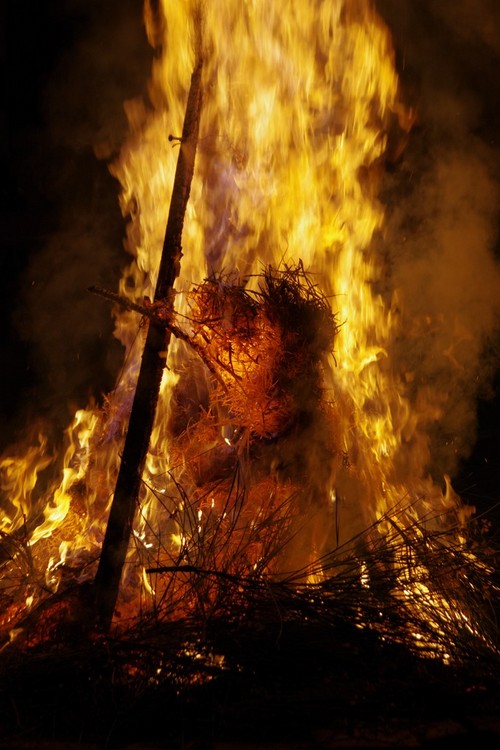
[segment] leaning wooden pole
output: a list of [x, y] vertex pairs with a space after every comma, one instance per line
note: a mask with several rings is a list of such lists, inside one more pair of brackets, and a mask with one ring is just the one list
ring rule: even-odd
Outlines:
[[[94, 583], [97, 620], [100, 628], [109, 630], [118, 595], [122, 571], [127, 552], [141, 484], [141, 480], [150, 440], [165, 362], [165, 353], [169, 345], [171, 333], [165, 326], [150, 320], [118, 476], [97, 572]], [[155, 301], [161, 301], [173, 307], [173, 286], [179, 273], [182, 254], [182, 233], [185, 213], [191, 186], [198, 138], [202, 93], [201, 81], [202, 63], [198, 58], [191, 80], [164, 242], [155, 294]]]

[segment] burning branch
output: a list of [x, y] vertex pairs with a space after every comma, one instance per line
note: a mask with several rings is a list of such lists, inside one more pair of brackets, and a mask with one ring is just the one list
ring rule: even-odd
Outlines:
[[[149, 326], [119, 472], [95, 582], [95, 600], [98, 622], [103, 629], [109, 630], [117, 598], [122, 570], [127, 551], [141, 483], [141, 479], [152, 431], [162, 376], [165, 364], [165, 353], [169, 346], [171, 330], [164, 325], [153, 324]], [[169, 309], [173, 309], [173, 287], [179, 272], [182, 254], [181, 243], [185, 212], [190, 192], [198, 137], [202, 95], [201, 79], [202, 71], [202, 61], [199, 57], [192, 75], [163, 248], [154, 300], [155, 304], [161, 301]]]
[[173, 309], [172, 305], [168, 305], [163, 301], [156, 303], [151, 303], [140, 305], [112, 291], [96, 286], [90, 286], [88, 291], [118, 304], [128, 311], [132, 311], [138, 313], [155, 325], [169, 332], [177, 338], [185, 343], [197, 354], [217, 380], [222, 387], [225, 388], [224, 384], [210, 360], [206, 355], [203, 347], [172, 321], [172, 315]]

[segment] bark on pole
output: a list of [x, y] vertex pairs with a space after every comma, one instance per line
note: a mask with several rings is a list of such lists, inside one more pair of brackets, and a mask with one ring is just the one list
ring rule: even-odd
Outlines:
[[[169, 345], [171, 334], [165, 327], [150, 321], [140, 369], [118, 476], [97, 572], [94, 584], [98, 624], [102, 629], [109, 630], [119, 590], [121, 575], [127, 552], [140, 489], [143, 470], [148, 450], [165, 362], [165, 353]], [[200, 57], [192, 74], [164, 242], [155, 294], [155, 301], [166, 301], [173, 306], [173, 286], [179, 273], [182, 254], [182, 234], [185, 212], [190, 193], [198, 136], [202, 93], [201, 84], [202, 62]]]

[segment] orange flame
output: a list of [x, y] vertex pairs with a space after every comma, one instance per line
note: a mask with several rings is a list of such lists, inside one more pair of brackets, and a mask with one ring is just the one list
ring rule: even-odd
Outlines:
[[[411, 513], [423, 518], [460, 508], [449, 486], [444, 493], [426, 476], [429, 456], [428, 426], [439, 418], [442, 405], [423, 387], [411, 403], [407, 391], [413, 375], [396, 371], [388, 356], [389, 344], [397, 336], [402, 300], [386, 299], [377, 289], [384, 275], [383, 261], [372, 248], [375, 234], [383, 232], [384, 212], [376, 194], [390, 126], [408, 130], [413, 116], [401, 106], [390, 35], [368, 0], [317, 0], [307, 3], [228, 0], [224, 3], [162, 0], [158, 6], [145, 2], [147, 36], [160, 53], [155, 60], [149, 90], [150, 104], [127, 102], [130, 134], [111, 170], [122, 184], [121, 208], [128, 221], [126, 247], [134, 258], [120, 283], [120, 293], [139, 301], [153, 294], [177, 156], [175, 145], [166, 136], [180, 134], [194, 57], [195, 26], [201, 25], [204, 98], [197, 163], [183, 237], [184, 253], [176, 305], [179, 316], [189, 316], [188, 291], [210, 272], [233, 271], [251, 282], [267, 263], [276, 267], [301, 262], [327, 297], [341, 326], [323, 378], [326, 397], [335, 415], [335, 427], [328, 416], [322, 421], [319, 454], [306, 459], [307, 470], [321, 478], [321, 515], [306, 536], [312, 548], [286, 557], [286, 565], [299, 565], [366, 528], [408, 496]], [[140, 358], [142, 337], [135, 312], [116, 315], [116, 335], [126, 348], [124, 374], [103, 408], [79, 411], [68, 430], [62, 480], [47, 493], [42, 522], [34, 522], [28, 546], [48, 545], [43, 555], [49, 572], [83, 559], [95, 563], [103, 533]], [[184, 345], [173, 342], [145, 472], [141, 507], [134, 534], [135, 549], [146, 563], [174, 562], [214, 525], [235, 531], [234, 506], [227, 507], [219, 491], [197, 492], [193, 501], [179, 493], [179, 477], [186, 476], [186, 463], [171, 437], [173, 394], [189, 359]], [[38, 475], [50, 464], [43, 438], [23, 456], [3, 459], [2, 488], [9, 500], [1, 525], [2, 534], [13, 535], [32, 515], [32, 498]], [[254, 566], [265, 557], [264, 544], [253, 535], [257, 518], [270, 513], [272, 530], [291, 523], [284, 510], [284, 496], [294, 497], [300, 489], [292, 476], [278, 486], [269, 475], [251, 485], [251, 518], [246, 511], [238, 518], [239, 537], [255, 549]], [[219, 427], [208, 426], [200, 452], [222, 445]], [[128, 570], [147, 599], [154, 594], [151, 579]], [[329, 519], [333, 506], [340, 521], [340, 538], [332, 536]], [[321, 451], [333, 451], [326, 462]]]

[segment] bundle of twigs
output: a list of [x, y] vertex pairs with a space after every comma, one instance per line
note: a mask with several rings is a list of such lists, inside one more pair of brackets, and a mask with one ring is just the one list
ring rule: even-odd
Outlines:
[[[315, 547], [315, 531], [327, 518], [323, 501], [315, 493], [322, 489], [323, 477], [312, 469], [302, 448], [314, 436], [313, 453], [319, 454], [319, 464], [325, 465], [335, 457], [334, 430], [322, 386], [322, 362], [333, 351], [336, 323], [329, 303], [299, 265], [293, 268], [266, 269], [252, 290], [225, 277], [212, 277], [189, 293], [190, 313], [184, 320], [183, 338], [208, 366], [216, 382], [207, 393], [205, 404], [190, 413], [182, 398], [193, 383], [181, 381], [174, 395], [174, 433], [171, 470], [147, 489], [156, 497], [157, 519], [143, 518], [146, 530], [141, 538], [135, 536], [136, 556], [129, 565], [127, 581], [143, 585], [145, 568], [149, 579], [145, 610], [137, 608], [138, 588], [123, 586], [119, 603], [120, 629], [133, 641], [150, 622], [153, 642], [156, 627], [189, 622], [194, 631], [205, 632], [209, 623], [243, 623], [250, 617], [261, 627], [269, 621], [317, 622], [329, 626], [346, 621], [421, 654], [464, 660], [483, 653], [497, 654], [497, 632], [494, 614], [498, 593], [484, 544], [471, 550], [473, 536], [443, 525], [444, 531], [426, 519], [415, 520], [403, 503], [356, 538], [326, 554]], [[72, 609], [55, 600], [51, 624], [50, 586], [44, 595], [44, 616], [11, 617], [9, 623], [32, 633], [30, 642], [48, 642]], [[46, 585], [43, 574], [34, 570], [32, 557], [21, 552], [14, 554], [24, 590]], [[61, 592], [85, 579], [81, 571], [60, 568]], [[9, 606], [16, 606], [10, 587], [6, 588]], [[164, 322], [179, 332], [178, 324], [169, 319]], [[307, 555], [296, 554], [301, 545], [307, 547]]]
[[[110, 637], [86, 632], [77, 627], [75, 609], [80, 586], [73, 581], [18, 623], [19, 633], [0, 658], [0, 684], [10, 687], [0, 715], [4, 726], [14, 734], [22, 726], [34, 732], [71, 736], [78, 725], [81, 738], [105, 732], [129, 739], [131, 724], [143, 720], [141, 742], [148, 730], [167, 736], [180, 731], [177, 724], [165, 720], [166, 705], [173, 717], [185, 716], [192, 734], [203, 736], [207, 726], [222, 736], [253, 737], [251, 717], [260, 716], [260, 731], [266, 733], [273, 727], [297, 731], [306, 715], [319, 724], [326, 717], [337, 730], [348, 717], [354, 729], [371, 704], [379, 720], [383, 711], [413, 712], [417, 695], [425, 708], [430, 681], [435, 680], [441, 701], [444, 691], [482, 689], [499, 675], [499, 644], [496, 617], [499, 590], [494, 577], [495, 551], [476, 520], [464, 540], [464, 530], [427, 531], [426, 519], [408, 524], [409, 510], [405, 502], [350, 542], [301, 569], [280, 577], [268, 574], [273, 558], [280, 555], [291, 527], [277, 522], [277, 518], [294, 512], [293, 497], [281, 499], [274, 514], [262, 515], [232, 546], [233, 534], [243, 526], [241, 486], [227, 501], [227, 523], [219, 513], [198, 529], [198, 500], [184, 495], [190, 527], [174, 560], [168, 545], [150, 561], [149, 575], [155, 586], [154, 604]], [[256, 543], [261, 562], [254, 566]], [[374, 689], [381, 699], [374, 705]], [[279, 707], [278, 718], [271, 706]], [[449, 672], [439, 671], [445, 663]]]
[[[408, 508], [400, 506], [358, 537], [301, 570], [294, 571], [286, 578], [268, 576], [268, 567], [273, 555], [280, 555], [284, 539], [273, 539], [273, 516], [242, 538], [238, 550], [224, 549], [226, 555], [211, 556], [199, 545], [194, 556], [186, 546], [175, 563], [150, 568], [149, 573], [168, 581], [152, 617], [155, 627], [172, 619], [172, 612], [179, 611], [177, 597], [191, 604], [182, 614], [204, 632], [210, 622], [245, 623], [250, 619], [258, 629], [272, 622], [315, 622], [329, 628], [343, 622], [376, 632], [384, 640], [401, 644], [413, 653], [459, 663], [478, 659], [497, 658], [499, 653], [498, 628], [496, 618], [499, 591], [493, 576], [491, 550], [481, 541], [472, 548], [472, 531], [467, 545], [459, 541], [455, 530], [445, 532], [427, 531], [423, 522], [415, 521], [408, 526]], [[253, 558], [255, 538], [259, 535], [267, 535], [267, 557], [263, 556], [261, 567], [247, 565]], [[389, 521], [392, 528], [392, 534], [381, 534], [379, 527]], [[222, 654], [226, 660], [232, 654]]]
[[281, 269], [266, 268], [257, 279], [257, 289], [251, 289], [247, 284], [223, 275], [212, 276], [188, 294], [190, 313], [188, 317], [192, 334], [190, 341], [203, 354], [203, 358], [217, 378], [219, 388], [212, 398], [228, 411], [233, 422], [256, 438], [275, 438], [287, 430], [306, 405], [321, 398], [321, 361], [333, 351], [337, 325], [330, 304], [299, 263], [293, 267], [286, 266]]

